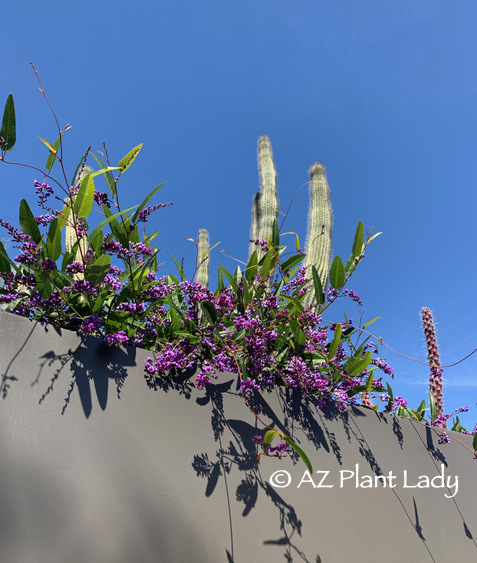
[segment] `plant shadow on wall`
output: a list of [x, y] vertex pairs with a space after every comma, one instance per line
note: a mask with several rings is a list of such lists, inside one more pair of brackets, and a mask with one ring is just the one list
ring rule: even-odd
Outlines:
[[[52, 394], [60, 377], [64, 378], [69, 372], [71, 379], [67, 393], [64, 398], [64, 402], [61, 413], [65, 414], [73, 393], [77, 390], [85, 417], [89, 418], [93, 405], [92, 396], [96, 396], [97, 402], [102, 410], [106, 409], [111, 391], [109, 382], [113, 382], [117, 399], [121, 399], [121, 391], [128, 373], [126, 368], [136, 366], [136, 349], [132, 347], [122, 348], [112, 348], [96, 338], [85, 335], [80, 335], [79, 345], [76, 338], [72, 341], [74, 348], [60, 354], [51, 349], [39, 356], [39, 367], [37, 372], [31, 376], [30, 386], [33, 392], [39, 391], [38, 401], [40, 405], [47, 402], [50, 394]], [[0, 393], [5, 400], [10, 392], [15, 392], [12, 383], [18, 382], [20, 376], [16, 375], [18, 368], [15, 364], [15, 360], [26, 348], [33, 337], [37, 337], [40, 331], [44, 332], [42, 349], [48, 349], [48, 341], [51, 337], [51, 332], [54, 331], [58, 337], [68, 337], [69, 332], [48, 325], [42, 328], [35, 322], [30, 332], [1, 375]], [[48, 380], [44, 380], [47, 373]]]
[[[278, 493], [262, 475], [257, 460], [257, 452], [253, 439], [257, 434], [257, 425], [249, 423], [240, 418], [231, 418], [227, 410], [234, 402], [241, 403], [242, 399], [239, 387], [233, 374], [221, 374], [226, 377], [230, 375], [231, 379], [206, 388], [202, 397], [196, 397], [197, 391], [193, 383], [192, 374], [185, 372], [172, 378], [165, 378], [156, 381], [155, 389], [159, 389], [163, 392], [177, 392], [189, 401], [195, 397], [196, 404], [204, 408], [210, 409], [210, 428], [218, 449], [192, 453], [191, 466], [197, 477], [205, 480], [204, 496], [211, 497], [222, 479], [226, 491], [230, 526], [230, 548], [227, 552], [228, 562], [234, 562], [234, 529], [231, 504], [235, 501], [241, 506], [241, 517], [246, 518], [257, 505], [260, 494], [264, 495], [277, 511], [278, 523], [278, 537], [263, 539], [264, 545], [283, 546], [285, 560], [289, 561], [300, 560], [311, 563], [322, 562], [319, 554], [310, 559], [299, 547], [299, 539], [302, 534], [302, 523], [297, 510]], [[250, 399], [256, 413], [265, 416], [284, 431], [288, 430], [281, 417], [269, 404], [264, 396], [256, 392]], [[232, 491], [229, 482], [239, 483]], [[233, 473], [237, 473], [234, 479], [230, 479]]]
[[[229, 561], [233, 561], [234, 535], [234, 502], [240, 505], [241, 518], [245, 518], [261, 505], [260, 497], [268, 499], [277, 514], [277, 535], [273, 537], [261, 537], [264, 546], [283, 547], [283, 557], [288, 561], [321, 561], [320, 556], [305, 553], [301, 546], [302, 541], [306, 543], [303, 536], [303, 522], [309, 515], [300, 515], [300, 507], [282, 496], [279, 491], [261, 471], [261, 465], [256, 463], [258, 449], [253, 444], [253, 439], [259, 431], [256, 424], [251, 424], [236, 416], [233, 404], [241, 401], [241, 393], [233, 374], [221, 374], [226, 380], [204, 390], [204, 396], [198, 397], [193, 382], [193, 373], [157, 380], [156, 389], [165, 392], [176, 392], [204, 408], [210, 409], [210, 429], [217, 447], [191, 454], [191, 466], [197, 476], [204, 480], [204, 493], [206, 497], [212, 496], [218, 487], [226, 490], [230, 523], [231, 548], [228, 552]], [[355, 451], [354, 462], [362, 460], [363, 470], [374, 476], [385, 476], [383, 451], [377, 455], [366, 437], [368, 430], [362, 427], [361, 422], [371, 414], [358, 407], [352, 407], [348, 412], [333, 408], [318, 411], [312, 399], [304, 397], [298, 390], [281, 390], [277, 395], [258, 392], [251, 394], [247, 400], [255, 415], [268, 421], [267, 426], [279, 429], [307, 448], [309, 454], [334, 457], [339, 466], [343, 467], [343, 456], [349, 464], [350, 447]], [[419, 512], [419, 500], [413, 497], [412, 510], [398, 487], [388, 490], [396, 500], [396, 506], [404, 515], [409, 526], [423, 544], [433, 561], [437, 561], [426, 538], [427, 534], [421, 523]], [[379, 413], [373, 413], [373, 424], [390, 425], [397, 447], [405, 449], [405, 433], [398, 419]], [[436, 467], [441, 463], [448, 467], [445, 453], [438, 448], [431, 431], [427, 429], [426, 437], [427, 443], [420, 437]], [[475, 541], [454, 497], [453, 502], [462, 520], [462, 529], [468, 540]], [[299, 458], [292, 450], [293, 466], [300, 463]], [[316, 516], [316, 526], [321, 518]], [[408, 428], [407, 439], [411, 436]]]

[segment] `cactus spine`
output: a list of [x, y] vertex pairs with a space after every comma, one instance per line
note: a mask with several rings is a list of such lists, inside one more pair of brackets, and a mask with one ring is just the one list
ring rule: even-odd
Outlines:
[[[421, 311], [424, 332], [426, 340], [430, 370], [430, 391], [435, 398], [436, 410], [436, 415], [439, 417], [443, 412], [443, 397], [442, 374], [442, 370], [440, 367], [440, 362], [433, 318], [430, 309], [424, 306]], [[445, 428], [446, 426], [445, 421], [441, 426]]]
[[[311, 268], [313, 264], [316, 267], [323, 289], [326, 285], [330, 266], [331, 250], [332, 223], [333, 221], [331, 203], [331, 192], [327, 182], [325, 169], [323, 165], [316, 162], [310, 168], [309, 173], [310, 177], [309, 188], [309, 202], [308, 233], [306, 247], [306, 257], [304, 265], [307, 267], [307, 277], [311, 279]], [[313, 291], [309, 291], [307, 295], [307, 305], [313, 301]]]
[[198, 233], [197, 248], [197, 252], [196, 281], [207, 288], [209, 281], [209, 232], [205, 229], [199, 229]]
[[[260, 136], [258, 144], [258, 160], [261, 192], [255, 196], [252, 213], [252, 220], [251, 239], [268, 240], [272, 233], [273, 222], [277, 219], [278, 215], [277, 183], [275, 166], [270, 141], [267, 136]], [[250, 245], [250, 252], [251, 254], [256, 248], [259, 260], [265, 253], [259, 248], [252, 244]]]

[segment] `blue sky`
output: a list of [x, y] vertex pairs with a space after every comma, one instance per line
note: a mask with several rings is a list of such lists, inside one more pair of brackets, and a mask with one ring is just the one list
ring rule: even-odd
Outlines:
[[[297, 189], [308, 180], [307, 170], [314, 160], [326, 165], [334, 213], [333, 253], [348, 258], [357, 221], [384, 233], [373, 243], [350, 285], [364, 299], [364, 320], [381, 317], [372, 327], [394, 349], [425, 362], [427, 356], [418, 313], [423, 305], [431, 308], [435, 317], [442, 364], [455, 363], [477, 347], [476, 312], [475, 211], [477, 207], [477, 66], [476, 4], [470, 0], [457, 3], [441, 0], [363, 1], [282, 0], [114, 1], [72, 3], [28, 0], [2, 6], [2, 58], [0, 78], [0, 104], [13, 92], [17, 115], [16, 159], [42, 166], [46, 156], [38, 135], [54, 141], [57, 133], [28, 61], [33, 60], [61, 123], [73, 126], [66, 139], [66, 159], [71, 171], [88, 145], [100, 150], [104, 140], [114, 160], [118, 160], [135, 145], [145, 143], [141, 155], [123, 178], [121, 198], [124, 206], [135, 204], [160, 182], [167, 182], [156, 201], [173, 201], [175, 206], [158, 211], [149, 228], [159, 229], [164, 273], [174, 272], [171, 255], [185, 260], [186, 272], [194, 269], [194, 245], [185, 238], [195, 237], [200, 226], [209, 229], [212, 244], [221, 241], [212, 259], [233, 270], [235, 262], [220, 253], [246, 260], [252, 199], [259, 186], [256, 159], [256, 139], [266, 133], [271, 139], [278, 175], [281, 210], [285, 210]], [[446, 412], [465, 404], [471, 411], [461, 418], [471, 427], [477, 420], [477, 355], [444, 372]], [[34, 200], [32, 171], [0, 166], [1, 217], [17, 221], [19, 199]], [[386, 352], [385, 356], [397, 372], [393, 388], [416, 406], [427, 394], [428, 369], [423, 365]], [[306, 236], [307, 194], [304, 188], [296, 198], [284, 229]], [[341, 300], [336, 313], [344, 309], [357, 321], [352, 305]]]

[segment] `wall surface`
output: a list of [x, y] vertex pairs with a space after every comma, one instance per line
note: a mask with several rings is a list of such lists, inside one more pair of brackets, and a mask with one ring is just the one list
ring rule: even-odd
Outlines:
[[[234, 377], [223, 373], [209, 391], [197, 391], [189, 378], [165, 379], [160, 388], [149, 389], [142, 374], [147, 352], [135, 348], [108, 348], [99, 340], [44, 326], [6, 313], [0, 313], [0, 562], [5, 563], [84, 563], [277, 562], [440, 562], [477, 560], [477, 463], [470, 452], [455, 441], [439, 447], [435, 433], [422, 425], [359, 408], [347, 413], [321, 412], [292, 394], [284, 398], [276, 394], [252, 399], [253, 408], [264, 422], [291, 433], [312, 460], [314, 474], [308, 474], [303, 463], [290, 458], [280, 460], [262, 457], [258, 466], [252, 436], [264, 430], [237, 394]], [[471, 446], [471, 437], [458, 435], [459, 439]]]

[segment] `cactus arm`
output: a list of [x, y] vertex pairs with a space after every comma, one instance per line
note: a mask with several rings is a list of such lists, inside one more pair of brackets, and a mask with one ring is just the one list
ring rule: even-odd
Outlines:
[[197, 270], [196, 281], [207, 288], [209, 281], [209, 232], [205, 229], [199, 229], [198, 233], [197, 248]]
[[[257, 211], [254, 212], [257, 216], [258, 233], [256, 238], [260, 240], [267, 240], [272, 235], [273, 223], [278, 217], [277, 178], [270, 140], [267, 136], [260, 136], [258, 144], [258, 158], [260, 181], [261, 188]], [[259, 260], [264, 252], [258, 249]]]
[[[331, 194], [329, 186], [327, 182], [325, 169], [323, 165], [319, 163], [315, 163], [310, 167], [309, 199], [308, 234], [306, 248], [306, 254], [305, 265], [309, 275], [312, 264], [316, 267], [323, 289], [326, 285], [330, 266], [332, 238], [332, 224], [333, 220], [331, 204], [330, 200]], [[314, 300], [313, 292], [308, 292], [309, 296], [306, 301], [308, 305]]]
[[260, 211], [260, 194], [259, 192], [254, 195], [252, 210], [252, 216], [250, 236], [249, 258], [257, 248], [255, 242], [253, 242], [259, 238]]

